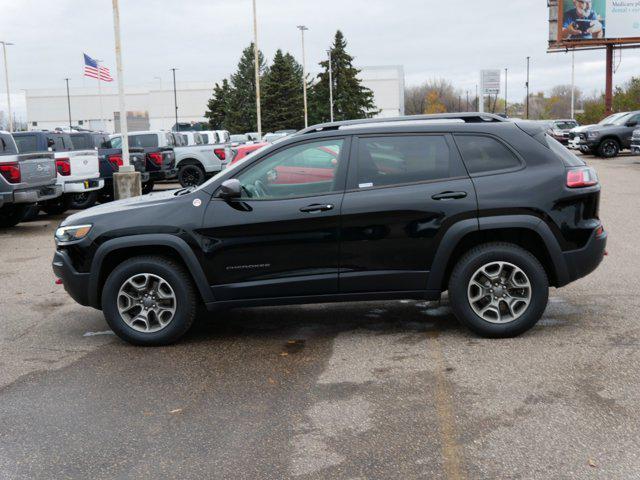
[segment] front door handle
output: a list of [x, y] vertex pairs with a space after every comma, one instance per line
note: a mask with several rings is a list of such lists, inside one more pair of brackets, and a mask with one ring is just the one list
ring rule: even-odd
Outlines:
[[330, 204], [312, 204], [305, 207], [300, 208], [300, 212], [310, 213], [326, 211], [334, 209], [334, 205]]
[[466, 197], [468, 193], [461, 191], [456, 191], [458, 192], [450, 191], [447, 191], [432, 195], [431, 199], [436, 200], [444, 200], [461, 199]]

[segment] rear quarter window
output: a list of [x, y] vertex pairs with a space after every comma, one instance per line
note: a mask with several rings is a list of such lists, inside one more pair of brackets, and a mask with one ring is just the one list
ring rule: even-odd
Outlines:
[[584, 166], [585, 162], [578, 157], [565, 147], [549, 135], [545, 135], [545, 139], [549, 147], [555, 155], [561, 159], [565, 166], [573, 167], [576, 166]]
[[19, 136], [13, 137], [17, 145], [18, 152], [23, 153], [30, 153], [38, 151], [38, 144], [36, 135], [28, 135], [24, 136]]
[[491, 137], [476, 135], [455, 135], [455, 140], [459, 148], [465, 164], [470, 174], [479, 174], [514, 169], [522, 166], [521, 162], [515, 154], [507, 147], [499, 141]]

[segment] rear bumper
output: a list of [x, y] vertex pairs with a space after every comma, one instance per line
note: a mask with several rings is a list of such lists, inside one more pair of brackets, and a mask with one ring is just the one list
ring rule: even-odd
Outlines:
[[55, 276], [61, 279], [65, 290], [78, 303], [85, 306], [90, 306], [89, 301], [89, 273], [81, 273], [76, 271], [67, 252], [59, 250], [57, 250], [54, 255], [52, 266]]
[[104, 187], [104, 179], [100, 178], [94, 179], [88, 179], [76, 181], [66, 182], [62, 184], [63, 188], [63, 193], [82, 193], [90, 191], [98, 190]]
[[564, 260], [566, 264], [568, 276], [568, 280], [565, 284], [574, 281], [587, 275], [596, 269], [603, 260], [605, 253], [607, 238], [607, 234], [604, 230], [599, 236], [596, 229], [587, 243], [582, 249], [563, 252]]
[[49, 185], [24, 189], [0, 194], [0, 207], [6, 203], [35, 203], [59, 197], [62, 193], [62, 187], [56, 183], [52, 185]]

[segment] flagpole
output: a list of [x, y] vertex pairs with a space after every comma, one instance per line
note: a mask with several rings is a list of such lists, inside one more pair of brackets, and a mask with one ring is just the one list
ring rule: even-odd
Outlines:
[[98, 92], [99, 98], [100, 114], [101, 130], [106, 130], [104, 124], [105, 124], [103, 112], [103, 105], [101, 91], [100, 69], [100, 64], [101, 60], [96, 59], [97, 68], [98, 84]]

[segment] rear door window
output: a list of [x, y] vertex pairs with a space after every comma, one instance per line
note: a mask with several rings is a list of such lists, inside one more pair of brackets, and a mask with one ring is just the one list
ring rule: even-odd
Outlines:
[[144, 134], [140, 135], [129, 135], [129, 147], [148, 148], [158, 148], [158, 142], [157, 135], [153, 134]]
[[522, 165], [517, 156], [505, 145], [492, 137], [475, 135], [455, 135], [455, 140], [459, 148], [466, 166], [470, 174], [477, 174], [508, 170], [518, 168]]
[[18, 152], [23, 153], [30, 153], [38, 151], [38, 144], [36, 135], [26, 135], [24, 136], [19, 136], [13, 137], [16, 143], [18, 148]]
[[55, 143], [52, 147], [53, 151], [63, 151], [67, 150], [67, 148], [61, 135], [52, 135], [47, 138], [47, 140], [51, 140]]
[[437, 180], [454, 177], [463, 173], [452, 156], [452, 152], [444, 135], [403, 135], [397, 136], [363, 137], [359, 139], [357, 158], [357, 188], [366, 188]]
[[80, 149], [89, 149], [93, 148], [93, 140], [91, 135], [86, 135], [80, 134], [82, 135], [72, 135], [71, 140], [74, 148], [79, 150]]

